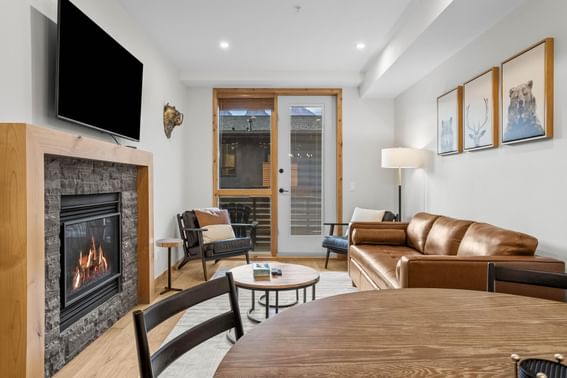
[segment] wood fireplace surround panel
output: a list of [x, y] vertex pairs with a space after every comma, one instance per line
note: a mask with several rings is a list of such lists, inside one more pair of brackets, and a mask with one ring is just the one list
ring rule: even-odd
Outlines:
[[137, 252], [138, 274], [138, 303], [145, 304], [151, 302], [154, 296], [153, 265], [153, 234], [152, 153], [37, 126], [21, 123], [0, 123], [0, 301], [4, 309], [0, 312], [0, 364], [4, 375], [16, 377], [42, 377], [44, 372], [45, 282], [44, 209], [44, 156], [47, 154], [136, 165], [138, 170], [137, 185], [138, 207], [138, 248]]

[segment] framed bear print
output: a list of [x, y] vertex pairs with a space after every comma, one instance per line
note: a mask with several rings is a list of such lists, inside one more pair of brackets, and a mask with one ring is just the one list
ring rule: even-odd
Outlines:
[[502, 106], [502, 144], [508, 144], [553, 137], [553, 38], [548, 38], [505, 61], [501, 64]]
[[439, 155], [447, 155], [460, 153], [462, 150], [462, 96], [463, 88], [460, 86], [442, 95], [437, 98], [437, 143]]
[[463, 132], [463, 143], [465, 151], [471, 151], [495, 147], [497, 147], [499, 142], [499, 95], [499, 67], [493, 67], [493, 68], [481, 74], [470, 80], [463, 85], [464, 91], [463, 97], [464, 109]]

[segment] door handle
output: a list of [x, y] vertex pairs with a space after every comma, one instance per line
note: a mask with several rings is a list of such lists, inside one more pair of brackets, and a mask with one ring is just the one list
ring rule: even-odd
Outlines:
[[286, 190], [282, 188], [279, 188], [279, 193], [285, 193], [290, 191], [288, 190]]

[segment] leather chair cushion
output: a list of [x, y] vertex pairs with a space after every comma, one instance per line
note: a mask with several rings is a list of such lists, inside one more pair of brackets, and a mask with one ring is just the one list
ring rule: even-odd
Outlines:
[[427, 238], [424, 249], [424, 254], [429, 255], [456, 255], [463, 236], [469, 227], [474, 222], [470, 221], [453, 219], [448, 217], [440, 216], [433, 224]]
[[348, 240], [346, 236], [325, 236], [322, 243], [322, 247], [330, 249], [336, 252], [342, 253], [346, 254], [348, 250]]
[[439, 216], [437, 215], [426, 213], [417, 213], [412, 219], [408, 225], [407, 230], [407, 242], [408, 246], [413, 248], [422, 253], [423, 253], [427, 237], [432, 227], [434, 222]]
[[352, 238], [352, 243], [356, 245], [356, 244], [397, 245], [405, 245], [406, 241], [406, 234], [404, 230], [400, 229], [366, 229], [358, 228], [353, 231]]
[[202, 209], [194, 210], [199, 226], [203, 228], [209, 225], [226, 224], [230, 224], [230, 218], [228, 210], [224, 209], [214, 208], [206, 208]]
[[538, 244], [538, 240], [532, 236], [518, 232], [504, 229], [484, 223], [473, 223], [468, 229], [463, 238], [458, 249], [457, 255], [462, 256], [533, 256]]
[[236, 238], [227, 240], [217, 241], [213, 243], [205, 244], [203, 246], [206, 256], [221, 255], [224, 253], [237, 253], [242, 251], [251, 249], [251, 238]]
[[363, 247], [351, 246], [350, 251], [350, 258], [356, 261], [364, 270], [375, 283], [385, 283], [390, 288], [400, 288], [399, 282], [396, 276], [396, 266], [401, 256], [419, 255], [421, 254], [410, 248], [403, 246], [364, 245]]

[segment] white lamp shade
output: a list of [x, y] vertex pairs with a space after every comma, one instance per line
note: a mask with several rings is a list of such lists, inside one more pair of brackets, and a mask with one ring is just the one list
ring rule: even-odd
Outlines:
[[421, 150], [417, 149], [409, 148], [386, 148], [381, 150], [381, 164], [382, 168], [416, 168], [420, 167], [421, 163]]

